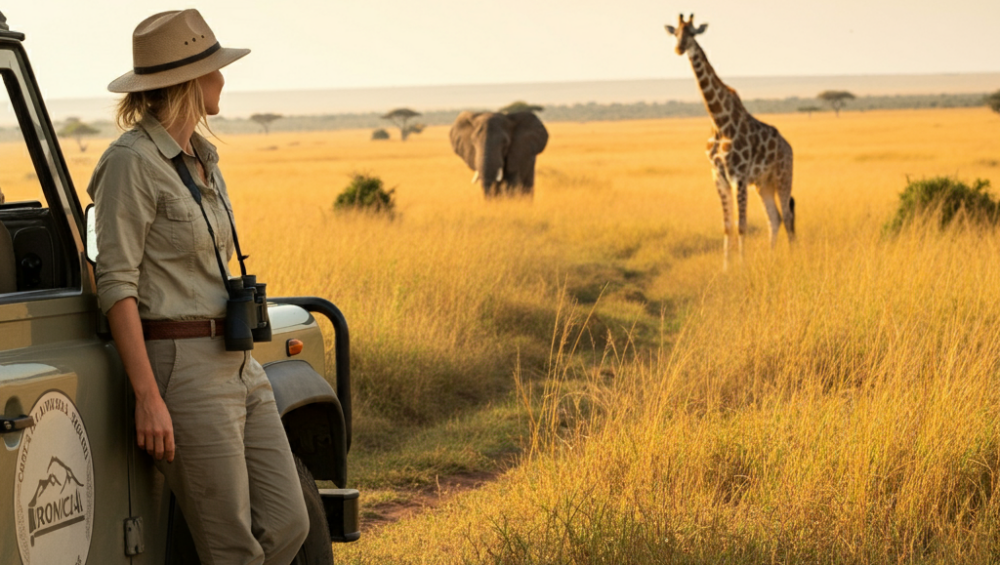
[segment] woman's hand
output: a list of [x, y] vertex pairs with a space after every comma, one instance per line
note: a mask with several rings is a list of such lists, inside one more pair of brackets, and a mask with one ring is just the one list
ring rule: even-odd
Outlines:
[[170, 415], [164, 402], [154, 387], [153, 394], [140, 398], [137, 394], [135, 414], [137, 444], [139, 448], [144, 449], [158, 461], [166, 458], [167, 462], [173, 462], [175, 450], [172, 422]]
[[125, 298], [115, 303], [107, 313], [112, 336], [135, 394], [136, 402], [135, 416], [137, 445], [159, 461], [166, 458], [167, 462], [173, 462], [175, 451], [174, 435], [171, 417], [158, 389], [148, 358], [136, 301], [134, 298]]

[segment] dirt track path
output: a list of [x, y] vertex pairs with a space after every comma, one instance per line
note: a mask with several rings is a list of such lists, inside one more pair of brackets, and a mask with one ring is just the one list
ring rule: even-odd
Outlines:
[[423, 512], [435, 509], [458, 494], [479, 488], [495, 480], [499, 476], [500, 472], [478, 472], [444, 477], [439, 477], [435, 485], [413, 490], [398, 489], [399, 500], [364, 507], [364, 512], [360, 520], [362, 529], [368, 531], [375, 530], [402, 520], [411, 518]]

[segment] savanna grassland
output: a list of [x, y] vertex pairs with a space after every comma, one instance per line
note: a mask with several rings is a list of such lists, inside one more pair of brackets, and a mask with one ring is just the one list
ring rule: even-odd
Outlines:
[[[918, 221], [894, 237], [882, 231], [908, 178], [944, 175], [1000, 181], [1000, 118], [982, 109], [759, 116], [779, 128], [794, 148], [798, 243], [790, 249], [783, 232], [774, 251], [768, 248], [764, 213], [753, 195], [745, 260], [721, 273], [721, 212], [704, 155], [708, 118], [548, 124], [551, 142], [539, 159], [535, 200], [486, 203], [447, 142], [447, 127], [433, 127], [405, 142], [369, 142], [369, 131], [226, 136], [218, 143], [249, 262], [274, 295], [318, 295], [338, 303], [351, 324], [357, 413], [351, 475], [369, 507], [451, 474], [503, 471], [496, 480], [413, 517], [366, 530], [358, 543], [335, 547], [338, 561], [352, 563], [986, 563], [1000, 560], [1000, 244], [996, 230], [960, 224], [945, 230]], [[353, 172], [372, 172], [396, 189], [396, 218], [334, 214], [331, 203]], [[104, 144], [95, 141], [85, 154], [64, 143], [80, 193]], [[11, 171], [0, 172], [0, 184], [10, 197], [28, 180]]]

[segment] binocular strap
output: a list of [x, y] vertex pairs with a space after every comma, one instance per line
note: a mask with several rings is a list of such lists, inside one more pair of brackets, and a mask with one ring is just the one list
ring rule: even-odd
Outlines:
[[[183, 151], [171, 159], [183, 183], [188, 189], [199, 206], [206, 223], [213, 245], [223, 283], [229, 293], [229, 288], [227, 281], [226, 269], [217, 245], [213, 229], [208, 219], [202, 203], [202, 196], [193, 179], [187, 166], [182, 159]], [[231, 212], [223, 199], [223, 205], [226, 210], [233, 236], [242, 275], [247, 273], [244, 261], [248, 256], [242, 255]]]

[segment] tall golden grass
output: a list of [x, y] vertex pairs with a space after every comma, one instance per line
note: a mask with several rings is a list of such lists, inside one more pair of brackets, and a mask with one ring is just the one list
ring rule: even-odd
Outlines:
[[754, 262], [709, 284], [671, 351], [619, 365], [613, 377], [590, 371], [587, 381], [588, 416], [583, 424], [562, 429], [566, 406], [580, 406], [580, 399], [534, 397], [551, 415], [539, 422], [544, 440], [526, 463], [490, 488], [457, 501], [446, 510], [384, 531], [372, 542], [349, 550], [356, 562], [439, 563], [463, 562], [537, 563], [990, 563], [1000, 550], [1000, 500], [996, 499], [1000, 466], [1000, 308], [997, 300], [1000, 240], [994, 232], [960, 228], [943, 233], [922, 224], [889, 241], [874, 224], [837, 237], [838, 245], [808, 240], [790, 254], [754, 257]]
[[[674, 278], [692, 302], [676, 345], [612, 365], [613, 371], [580, 368], [586, 385], [561, 399], [554, 384], [530, 401], [550, 415], [536, 423], [536, 433], [550, 438], [522, 465], [497, 484], [416, 521], [391, 527], [345, 552], [351, 562], [642, 563], [678, 562], [980, 563], [993, 561], [999, 550], [996, 492], [1000, 459], [998, 386], [998, 241], [995, 231], [962, 226], [940, 233], [930, 221], [888, 239], [881, 230], [907, 177], [941, 174], [990, 177], [1000, 146], [987, 140], [989, 117], [985, 112], [902, 112], [856, 118], [849, 126], [831, 119], [815, 126], [828, 150], [797, 140], [817, 141], [799, 129], [781, 126], [796, 146], [800, 241], [796, 247], [768, 252], [762, 243], [751, 246], [743, 266], [724, 276], [718, 272], [717, 247], [689, 256], [667, 256], [645, 289], [652, 290]], [[578, 407], [585, 423], [565, 428], [567, 407]], [[566, 368], [554, 363], [548, 377], [559, 380]]]
[[[996, 177], [1000, 155], [996, 117], [982, 109], [762, 116], [781, 130], [794, 148], [798, 244], [768, 249], [761, 207], [752, 200], [746, 259], [722, 275], [720, 209], [702, 151], [709, 130], [706, 119], [550, 125], [551, 143], [540, 158], [535, 201], [485, 203], [447, 143], [447, 128], [432, 128], [404, 143], [370, 143], [367, 131], [234, 136], [221, 142], [222, 162], [251, 264], [274, 294], [316, 294], [338, 302], [351, 322], [363, 432], [391, 434], [394, 421], [428, 422], [498, 396], [521, 379], [523, 395], [537, 419], [531, 455], [497, 483], [416, 519], [384, 528], [337, 552], [347, 562], [412, 563], [702, 563], [984, 563], [999, 554], [995, 474], [1000, 470], [998, 367], [998, 239], [995, 231], [958, 226], [944, 232], [919, 224], [890, 239], [881, 234], [908, 176]], [[397, 189], [398, 219], [333, 214], [332, 201], [354, 171], [375, 173]], [[74, 177], [81, 189], [100, 147], [85, 155], [70, 154]], [[16, 190], [25, 174], [0, 170], [0, 186]]]

